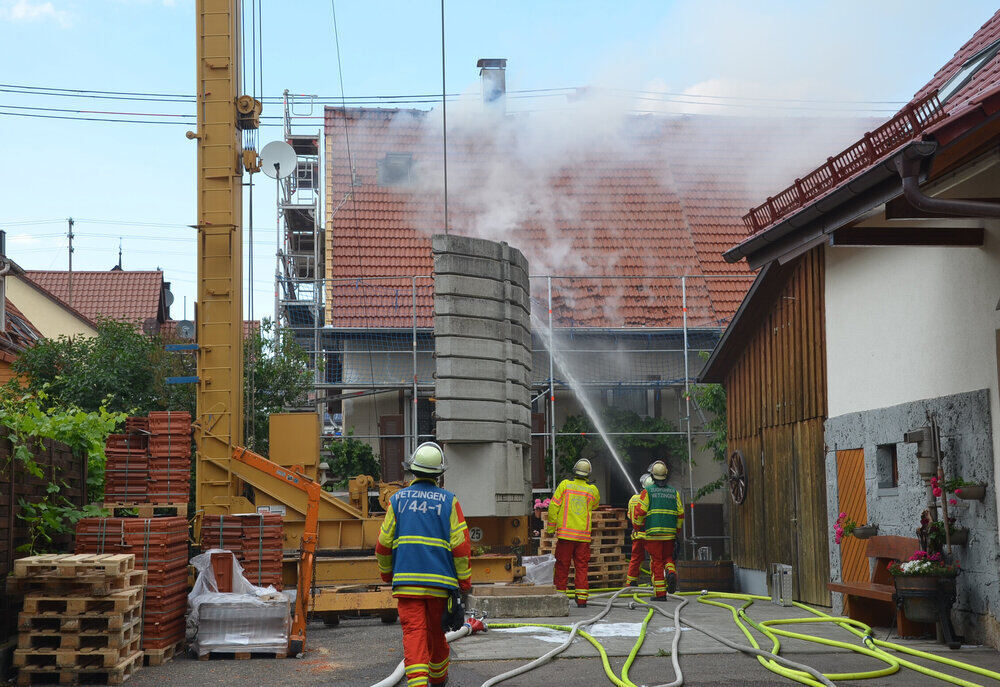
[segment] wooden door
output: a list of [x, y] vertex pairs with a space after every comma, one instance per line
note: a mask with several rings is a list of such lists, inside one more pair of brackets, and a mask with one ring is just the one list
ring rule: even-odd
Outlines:
[[397, 415], [386, 415], [380, 416], [378, 423], [380, 437], [380, 452], [381, 480], [386, 482], [403, 480], [403, 470], [402, 465], [405, 455], [405, 426], [403, 414]]
[[[858, 525], [867, 524], [867, 512], [864, 455], [863, 449], [837, 450], [838, 512], [843, 512]], [[841, 579], [845, 582], [870, 582], [870, 573], [868, 560], [865, 554], [865, 542], [854, 537], [844, 537], [841, 544]]]

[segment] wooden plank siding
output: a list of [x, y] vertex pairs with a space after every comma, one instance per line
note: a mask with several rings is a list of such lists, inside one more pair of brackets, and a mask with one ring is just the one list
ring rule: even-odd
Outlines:
[[[837, 450], [838, 511], [846, 513], [849, 518], [859, 525], [867, 524], [867, 502], [865, 476], [864, 453], [863, 449]], [[841, 546], [841, 559], [842, 573], [841, 577], [844, 582], [870, 582], [870, 569], [866, 551], [867, 542], [853, 537], [844, 537]]]
[[743, 350], [726, 374], [729, 449], [742, 451], [748, 470], [748, 494], [744, 504], [730, 509], [733, 558], [740, 567], [763, 570], [772, 562], [790, 563], [795, 569], [796, 598], [806, 602], [828, 605], [831, 600], [826, 586], [829, 576], [823, 422], [826, 416], [826, 385], [823, 280], [824, 261], [822, 245], [777, 270], [775, 278], [781, 280], [769, 305], [764, 303], [758, 322], [743, 338]]

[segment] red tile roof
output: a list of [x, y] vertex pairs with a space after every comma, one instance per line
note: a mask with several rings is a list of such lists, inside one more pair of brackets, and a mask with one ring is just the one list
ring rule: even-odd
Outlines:
[[[802, 123], [792, 118], [764, 121], [745, 118], [644, 116], [624, 118], [621, 131], [607, 131], [608, 138], [620, 137], [616, 146], [585, 140], [567, 146], [564, 159], [540, 152], [537, 160], [502, 126], [494, 136], [484, 138], [482, 128], [449, 132], [449, 226], [454, 233], [504, 239], [527, 254], [533, 274], [607, 276], [688, 275], [688, 326], [722, 327], [734, 313], [751, 282], [747, 266], [727, 264], [720, 253], [743, 234], [739, 215], [759, 190], [754, 183], [763, 156], [773, 155], [776, 141]], [[329, 323], [335, 327], [408, 327], [412, 324], [411, 276], [432, 274], [431, 235], [443, 231], [440, 127], [426, 111], [326, 108], [328, 203], [327, 260]], [[563, 325], [610, 327], [642, 326], [679, 327], [682, 321], [680, 280], [601, 280], [553, 279], [556, 321]], [[376, 164], [388, 153], [412, 154], [414, 181], [407, 187], [379, 187]], [[418, 285], [418, 326], [431, 326], [432, 291], [429, 279]], [[858, 122], [840, 119], [835, 125], [860, 130]], [[535, 280], [534, 297], [540, 297], [545, 283]], [[345, 129], [356, 176], [352, 178]], [[708, 274], [726, 276], [721, 279], [697, 279]]]
[[164, 285], [163, 271], [73, 271], [72, 276], [72, 299], [70, 299], [70, 280], [68, 271], [49, 271], [25, 270], [27, 277], [60, 299], [68, 303], [86, 317], [95, 320], [100, 317], [141, 323], [150, 318], [160, 317], [161, 295]]
[[0, 359], [12, 363], [17, 353], [43, 337], [30, 321], [7, 298], [6, 303], [6, 330], [0, 333]]
[[972, 75], [968, 82], [942, 103], [938, 98], [938, 92], [962, 67], [970, 58], [1000, 39], [1000, 10], [973, 35], [973, 36], [895, 116], [813, 171], [752, 209], [742, 218], [749, 235], [739, 245], [765, 232], [782, 220], [846, 184], [852, 179], [872, 167], [908, 142], [927, 135], [979, 105], [987, 95], [994, 94], [1000, 86], [1000, 55], [995, 55]]

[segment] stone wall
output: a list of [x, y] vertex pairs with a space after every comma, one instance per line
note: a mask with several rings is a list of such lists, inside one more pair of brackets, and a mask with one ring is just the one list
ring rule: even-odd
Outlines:
[[[961, 477], [968, 481], [985, 481], [988, 485], [985, 501], [959, 501], [959, 507], [950, 513], [960, 525], [970, 528], [970, 545], [953, 549], [963, 571], [958, 580], [958, 597], [953, 615], [958, 633], [967, 635], [967, 640], [1000, 646], [997, 619], [1000, 615], [1000, 549], [998, 545], [996, 491], [993, 484], [993, 446], [989, 390], [974, 391], [843, 415], [828, 419], [825, 425], [828, 520], [830, 536], [830, 566], [832, 580], [840, 579], [840, 547], [834, 544], [832, 528], [838, 514], [838, 499], [836, 451], [862, 448], [864, 452], [868, 522], [879, 526], [879, 534], [915, 537], [921, 512], [926, 508], [927, 486], [917, 474], [916, 444], [903, 443], [904, 432], [928, 424], [928, 412], [934, 414], [940, 427], [945, 478]], [[887, 487], [886, 460], [879, 457], [879, 446], [895, 445], [898, 470], [898, 487]], [[842, 604], [841, 594], [833, 594], [834, 611], [840, 612]]]

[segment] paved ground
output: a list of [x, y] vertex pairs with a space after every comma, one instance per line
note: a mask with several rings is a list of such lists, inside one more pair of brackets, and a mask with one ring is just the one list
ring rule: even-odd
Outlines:
[[[192, 685], [336, 685], [346, 687], [367, 687], [390, 673], [402, 656], [399, 625], [383, 625], [377, 620], [346, 620], [333, 629], [314, 622], [309, 629], [310, 650], [303, 659], [270, 660], [266, 659], [195, 661], [183, 656], [159, 668], [145, 668], [128, 683], [134, 687], [176, 687]], [[495, 629], [487, 634], [465, 638], [453, 644], [451, 687], [477, 687], [488, 678], [522, 664], [558, 645], [558, 633], [546, 631], [505, 632]], [[761, 667], [756, 660], [733, 651], [695, 631], [689, 629], [682, 634], [680, 650], [686, 685], [744, 685], [792, 684]], [[530, 673], [503, 683], [512, 687], [594, 686], [608, 683], [592, 645], [579, 639], [557, 660]], [[673, 680], [669, 658], [660, 654], [669, 650], [673, 629], [663, 616], [654, 616], [645, 644], [629, 676], [635, 684], [655, 685]], [[856, 653], [817, 644], [790, 640], [782, 643], [782, 653], [827, 672], [851, 672], [881, 668], [882, 662]], [[613, 669], [619, 670], [633, 644], [643, 613], [617, 608], [594, 629], [611, 658]], [[682, 613], [694, 623], [707, 626], [742, 644], [746, 640], [724, 610], [692, 603]], [[982, 648], [964, 648], [957, 652], [927, 641], [905, 643], [1000, 672], [1000, 653]], [[894, 675], [877, 681], [838, 682], [838, 685], [940, 685], [945, 683], [904, 668]], [[750, 611], [757, 620], [804, 615], [797, 609], [786, 609], [759, 602]], [[808, 625], [810, 633], [850, 641], [850, 634], [829, 625]], [[570, 618], [544, 619], [548, 623], [569, 624], [601, 610], [594, 603], [586, 611], [573, 609]], [[986, 678], [949, 669], [951, 673], [980, 684], [1000, 684]]]

